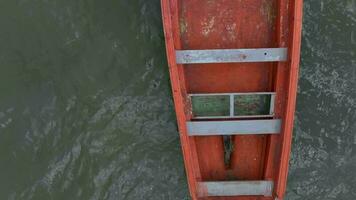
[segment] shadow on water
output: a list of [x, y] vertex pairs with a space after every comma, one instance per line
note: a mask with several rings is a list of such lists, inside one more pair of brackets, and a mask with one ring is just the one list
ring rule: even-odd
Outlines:
[[[106, 1], [84, 0], [73, 1], [65, 0], [44, 1], [14, 0], [1, 0], [0, 6], [0, 199], [189, 199], [179, 141], [171, 97], [161, 21], [160, 0], [110, 0]], [[287, 200], [324, 199], [352, 200], [356, 198], [356, 122], [356, 62], [355, 58], [356, 40], [356, 0], [346, 0], [339, 2], [328, 0], [317, 1], [305, 0], [305, 18], [301, 72], [295, 132], [287, 196]]]

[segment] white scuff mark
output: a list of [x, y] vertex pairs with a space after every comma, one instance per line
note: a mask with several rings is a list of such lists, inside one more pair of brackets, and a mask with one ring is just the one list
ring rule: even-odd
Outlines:
[[215, 23], [215, 17], [210, 18], [209, 20], [205, 21], [202, 22], [202, 34], [207, 37], [213, 30], [213, 27]]
[[230, 41], [235, 41], [236, 39], [236, 32], [237, 34], [236, 29], [236, 25], [237, 27], [236, 23], [231, 24], [226, 25], [226, 27], [225, 27], [227, 32], [229, 36]]

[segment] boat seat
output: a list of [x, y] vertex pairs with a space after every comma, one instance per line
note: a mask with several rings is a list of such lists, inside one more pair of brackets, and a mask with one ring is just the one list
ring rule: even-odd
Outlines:
[[262, 48], [260, 49], [222, 49], [200, 50], [176, 50], [176, 60], [177, 64], [195, 64], [202, 63], [200, 64], [207, 63], [228, 63], [251, 62], [278, 62], [287, 60], [287, 48]]
[[186, 123], [187, 127], [187, 131], [189, 136], [202, 136], [225, 135], [248, 135], [271, 134], [279, 134], [281, 130], [281, 119], [270, 119], [268, 120], [252, 120], [218, 121], [189, 121]]
[[223, 196], [245, 196], [249, 195], [270, 197], [272, 196], [273, 186], [274, 185], [273, 181], [223, 181], [219, 182], [198, 182], [198, 197]]

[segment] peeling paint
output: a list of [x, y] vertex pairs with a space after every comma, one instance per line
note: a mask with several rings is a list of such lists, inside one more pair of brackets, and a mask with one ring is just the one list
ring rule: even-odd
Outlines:
[[276, 9], [274, 1], [266, 0], [264, 0], [262, 4], [262, 6], [260, 10], [261, 14], [265, 16], [268, 24], [271, 27], [273, 27], [275, 23], [276, 15], [277, 17]]
[[225, 27], [230, 41], [235, 41], [236, 39], [237, 32], [236, 29], [236, 25], [237, 27], [236, 23], [231, 24], [226, 25], [226, 27]]
[[180, 20], [180, 32], [182, 35], [186, 33], [187, 31], [187, 26], [188, 26], [186, 21], [182, 18]]
[[211, 17], [209, 20], [205, 21], [202, 22], [202, 32], [201, 32], [205, 37], [209, 36], [209, 34], [213, 31], [213, 27], [215, 23], [215, 17]]

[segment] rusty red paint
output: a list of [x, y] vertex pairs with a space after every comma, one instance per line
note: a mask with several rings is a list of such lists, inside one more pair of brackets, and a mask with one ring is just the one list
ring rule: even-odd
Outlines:
[[[277, 198], [282, 199], [285, 192], [292, 133], [297, 85], [300, 50], [300, 44], [302, 9], [302, 0], [217, 0], [161, 0], [168, 60], [173, 94], [184, 159], [190, 191], [192, 199], [207, 200], [267, 200]], [[185, 122], [191, 120], [191, 108], [186, 93], [222, 93], [224, 92], [277, 92], [275, 109], [276, 117], [283, 119], [282, 131], [280, 135], [252, 136], [235, 136], [233, 140], [235, 149], [231, 157], [231, 165], [227, 168], [224, 162], [224, 149], [222, 136], [196, 137], [188, 137]], [[290, 50], [288, 62], [270, 63], [242, 63], [178, 65], [175, 60], [175, 50], [258, 48], [272, 48], [275, 47], [286, 47]], [[275, 183], [274, 198], [262, 197], [200, 197], [207, 192], [199, 188], [197, 181], [217, 181], [221, 180], [273, 180]]]

